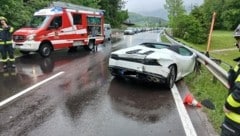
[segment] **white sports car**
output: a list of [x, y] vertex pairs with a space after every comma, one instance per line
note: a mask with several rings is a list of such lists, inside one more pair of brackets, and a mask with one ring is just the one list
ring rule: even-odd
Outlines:
[[152, 82], [164, 83], [170, 88], [172, 88], [175, 82], [180, 79], [194, 71], [196, 60], [197, 55], [188, 49], [182, 46], [178, 45], [173, 45], [165, 43], [161, 43], [147, 42], [149, 43], [144, 43], [131, 47], [119, 50], [112, 52], [109, 61], [109, 69], [112, 75], [116, 77], [134, 77]]

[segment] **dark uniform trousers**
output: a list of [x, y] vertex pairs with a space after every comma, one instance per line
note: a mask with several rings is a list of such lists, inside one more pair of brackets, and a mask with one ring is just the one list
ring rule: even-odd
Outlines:
[[[8, 60], [11, 62], [14, 62], [15, 61], [14, 54], [14, 50], [12, 46], [12, 44], [7, 44], [3, 45], [0, 45], [1, 47], [2, 60], [4, 64], [6, 64]], [[8, 58], [7, 56], [9, 56], [9, 59]]]
[[13, 27], [9, 26], [8, 28], [0, 28], [0, 46], [2, 47], [0, 47], [2, 58], [2, 63], [3, 61], [4, 65], [7, 65], [7, 62], [10, 61], [10, 63], [14, 64], [15, 60], [14, 55], [14, 50], [12, 44], [12, 39], [11, 41], [12, 36], [11, 34], [13, 31]]

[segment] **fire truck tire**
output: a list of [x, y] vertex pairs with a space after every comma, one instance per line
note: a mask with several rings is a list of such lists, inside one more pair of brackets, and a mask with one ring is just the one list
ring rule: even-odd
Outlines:
[[52, 52], [52, 48], [50, 44], [51, 43], [42, 43], [39, 49], [39, 54], [43, 57], [49, 57], [50, 56]]
[[84, 46], [87, 51], [94, 51], [95, 50], [95, 46], [94, 41], [89, 41], [88, 45], [86, 46]]
[[77, 47], [70, 47], [68, 51], [69, 52], [76, 52], [77, 51]]

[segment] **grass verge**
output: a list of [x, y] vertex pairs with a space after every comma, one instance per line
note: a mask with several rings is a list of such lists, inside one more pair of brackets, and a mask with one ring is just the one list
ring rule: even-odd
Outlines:
[[222, 108], [223, 106], [228, 92], [224, 86], [218, 81], [214, 78], [213, 77], [211, 73], [203, 66], [202, 65], [200, 72], [201, 73], [193, 73], [186, 77], [184, 79], [189, 88], [189, 89], [198, 101], [201, 101], [205, 99], [209, 99], [215, 106], [215, 110], [211, 110], [206, 108], [203, 108], [203, 111], [207, 113], [209, 121], [211, 122], [217, 133], [218, 132], [219, 133], [220, 132], [220, 128], [219, 128], [223, 120], [224, 114]]
[[[223, 110], [222, 108], [226, 99], [228, 92], [228, 91], [220, 82], [213, 78], [213, 75], [203, 66], [202, 65], [200, 72], [201, 73], [193, 73], [188, 76], [184, 78], [185, 82], [188, 84], [189, 88], [190, 92], [191, 91], [198, 101], [203, 101], [201, 100], [207, 99], [211, 100], [215, 106], [215, 110], [211, 110], [203, 107], [203, 111], [207, 113], [209, 121], [210, 121], [218, 134], [220, 131], [220, 126], [223, 120], [224, 116]], [[233, 61], [234, 58], [239, 57], [240, 53], [238, 52], [237, 48], [233, 46], [235, 42], [235, 40], [232, 35], [232, 32], [228, 31], [214, 31], [212, 37], [210, 49], [209, 53], [211, 57], [219, 59], [223, 62], [225, 62], [220, 65], [227, 64], [234, 66], [236, 65], [236, 62]], [[195, 44], [189, 43], [180, 39], [176, 39], [179, 41], [201, 52], [206, 52], [207, 46], [207, 44]], [[222, 67], [228, 71], [229, 67]]]

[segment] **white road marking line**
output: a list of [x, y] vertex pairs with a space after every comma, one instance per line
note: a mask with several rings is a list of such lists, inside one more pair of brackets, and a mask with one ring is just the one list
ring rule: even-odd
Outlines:
[[63, 72], [60, 72], [52, 76], [51, 77], [44, 80], [26, 89], [8, 98], [0, 102], [0, 108], [6, 104], [21, 96], [26, 93], [32, 90], [45, 83], [63, 74], [65, 72], [61, 71]]
[[176, 86], [175, 84], [171, 90], [173, 96], [178, 110], [180, 116], [185, 132], [186, 136], [197, 136], [197, 134], [194, 128], [190, 118], [184, 106], [183, 102], [179, 93]]

